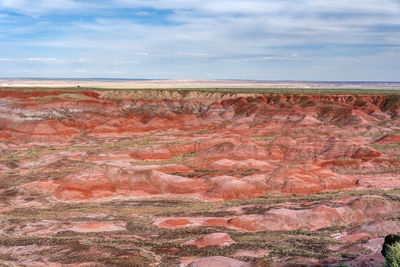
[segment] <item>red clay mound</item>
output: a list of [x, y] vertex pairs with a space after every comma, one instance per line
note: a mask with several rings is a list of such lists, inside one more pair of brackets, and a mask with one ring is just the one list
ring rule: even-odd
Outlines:
[[214, 257], [200, 258], [186, 266], [189, 267], [249, 267], [252, 265], [249, 263], [243, 262], [238, 260], [226, 257], [218, 256], [212, 256]]
[[382, 156], [382, 153], [368, 147], [362, 147], [356, 150], [352, 157], [353, 158], [365, 160], [371, 160]]
[[61, 91], [47, 91], [27, 90], [8, 90], [6, 91], [0, 91], [0, 98], [1, 98], [24, 99], [34, 97], [54, 96], [55, 96], [65, 93]]
[[318, 206], [312, 209], [296, 210], [281, 208], [283, 209], [273, 209], [266, 212], [262, 215], [252, 215], [236, 217], [230, 220], [229, 224], [238, 228], [250, 230], [265, 230], [269, 231], [294, 230], [300, 229], [305, 230], [315, 230], [328, 227], [346, 225], [353, 223], [371, 220], [381, 219], [386, 217], [397, 216], [400, 212], [400, 203], [393, 201], [389, 201], [383, 197], [375, 196], [364, 196], [350, 199], [341, 205], [337, 206]]
[[14, 137], [9, 133], [4, 131], [0, 131], [0, 140], [4, 140], [6, 141], [14, 139]]
[[269, 169], [271, 168], [270, 164], [264, 161], [255, 160], [251, 159], [241, 161], [237, 161], [226, 159], [222, 159], [212, 163], [211, 166], [212, 168], [225, 170], [236, 169]]
[[[30, 190], [43, 191], [54, 193], [57, 198], [65, 200], [80, 200], [102, 198], [120, 195], [125, 196], [133, 195], [174, 194], [188, 194], [199, 193], [207, 198], [225, 200], [264, 196], [269, 191], [280, 191], [286, 193], [310, 194], [327, 190], [336, 190], [355, 186], [355, 178], [335, 174], [327, 169], [312, 165], [302, 165], [277, 169], [271, 176], [266, 174], [259, 174], [238, 178], [230, 176], [221, 176], [206, 180], [197, 178], [188, 178], [164, 173], [155, 170], [164, 170], [158, 166], [154, 165], [148, 166], [138, 166], [125, 169], [102, 164], [87, 168], [56, 181], [44, 180], [26, 185]], [[172, 164], [172, 170], [181, 170], [182, 168], [177, 169]]]
[[[167, 174], [156, 171], [150, 168], [139, 168], [128, 170], [116, 167], [112, 167], [107, 165], [97, 165], [67, 176], [63, 179], [49, 182], [57, 186], [54, 193], [57, 198], [65, 200], [79, 200], [94, 199], [114, 196], [119, 195], [145, 195], [171, 193], [172, 194], [187, 194], [203, 192], [207, 190], [208, 186], [204, 181], [197, 179], [191, 179]], [[54, 191], [54, 186], [50, 186], [42, 181], [28, 185], [38, 191], [43, 184], [43, 191]]]
[[209, 160], [214, 159], [212, 160], [225, 159], [242, 160], [253, 159], [266, 159], [267, 155], [265, 149], [257, 147], [257, 145], [251, 143], [247, 143], [237, 144], [230, 142], [221, 142], [200, 153], [199, 157], [204, 158]]
[[268, 183], [271, 190], [284, 192], [287, 193], [293, 193], [306, 194], [317, 193], [326, 190], [338, 190], [348, 188], [355, 187], [357, 178], [348, 176], [338, 175], [328, 169], [309, 164], [301, 165], [281, 168], [274, 171], [271, 178]]
[[46, 137], [60, 137], [75, 136], [80, 134], [80, 131], [77, 129], [72, 127], [68, 127], [56, 120], [38, 120], [36, 121], [28, 121], [21, 123], [16, 123], [10, 122], [6, 125], [6, 129], [12, 131], [16, 133], [35, 136]]
[[[221, 226], [237, 230], [256, 231], [281, 231], [304, 230], [312, 231], [324, 228], [336, 226], [343, 226], [355, 223], [378, 220], [379, 221], [396, 216], [400, 216], [400, 203], [396, 201], [392, 201], [380, 196], [367, 195], [360, 197], [350, 197], [324, 204], [316, 203], [314, 207], [305, 206], [300, 209], [280, 208], [274, 208], [268, 209], [262, 214], [241, 215], [229, 218], [183, 218], [162, 220], [154, 223], [163, 228], [176, 228], [191, 227], [200, 225], [205, 226]], [[365, 226], [363, 229], [356, 228], [353, 232], [364, 232], [371, 233], [379, 230], [378, 228], [374, 230]], [[398, 229], [398, 224], [386, 224], [394, 229]], [[386, 233], [386, 230], [380, 233]]]
[[129, 118], [131, 119], [125, 118], [117, 118], [119, 119], [114, 119], [110, 120], [103, 124], [95, 127], [91, 130], [89, 135], [94, 136], [100, 137], [101, 136], [122, 136], [134, 133], [142, 132], [143, 130], [141, 129], [142, 123], [137, 119]]
[[334, 171], [337, 169], [337, 170], [341, 170], [360, 171], [361, 169], [361, 159], [345, 158], [343, 159], [323, 160], [317, 160], [315, 163], [319, 166], [324, 168], [328, 168]]
[[[327, 137], [314, 139], [316, 137], [311, 137], [309, 141], [305, 144], [304, 148], [308, 148], [308, 153], [311, 154], [308, 158], [327, 159], [332, 159], [344, 157], [351, 157], [360, 147], [360, 145], [353, 142], [344, 138], [340, 138], [332, 135], [325, 139]], [[303, 149], [302, 152], [306, 152]], [[300, 156], [304, 156], [301, 153]]]
[[195, 144], [192, 143], [188, 144], [181, 144], [166, 146], [159, 146], [161, 145], [142, 147], [130, 153], [130, 155], [133, 159], [142, 160], [156, 160], [169, 159], [175, 157], [176, 155], [190, 153], [195, 151]]
[[169, 228], [183, 228], [187, 226], [187, 225], [191, 223], [189, 220], [185, 219], [181, 219], [177, 218], [178, 219], [168, 219], [164, 221], [159, 224], [160, 227]]
[[221, 177], [216, 177], [211, 180], [211, 188], [206, 194], [207, 197], [212, 198], [220, 198], [224, 200], [237, 199], [247, 198], [252, 197], [258, 197], [264, 195], [266, 191], [266, 185], [264, 177], [246, 177], [241, 179], [229, 176], [219, 176]]
[[236, 242], [231, 238], [229, 234], [223, 233], [213, 233], [203, 236], [203, 237], [193, 241], [189, 241], [184, 244], [187, 245], [194, 245], [199, 248], [210, 246], [227, 246], [232, 244]]
[[400, 135], [386, 135], [380, 138], [376, 141], [374, 142], [377, 144], [399, 144], [400, 142]]

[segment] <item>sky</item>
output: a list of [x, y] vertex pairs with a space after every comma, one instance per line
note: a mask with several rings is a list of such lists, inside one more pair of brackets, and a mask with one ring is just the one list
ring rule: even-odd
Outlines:
[[84, 1], [70, 0], [0, 0], [0, 77], [89, 78], [174, 79], [228, 79], [346, 81], [400, 81], [400, 0], [200, 0], [88, 0]]

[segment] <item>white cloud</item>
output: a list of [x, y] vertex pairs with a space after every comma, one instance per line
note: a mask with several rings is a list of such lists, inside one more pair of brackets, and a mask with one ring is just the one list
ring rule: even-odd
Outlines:
[[87, 1], [81, 1], [81, 2], [73, 0], [0, 0], [0, 8], [5, 9], [11, 10], [19, 13], [24, 14], [36, 16], [55, 12], [66, 13], [75, 12], [80, 11], [85, 9], [90, 10], [90, 8], [97, 8], [106, 7], [103, 5], [90, 3]]
[[75, 59], [52, 58], [44, 57], [29, 57], [27, 58], [0, 58], [0, 62], [13, 62], [32, 63], [55, 63], [59, 64], [66, 63], [91, 63], [94, 61], [92, 60], [83, 58]]
[[[381, 52], [382, 47], [400, 45], [400, 6], [398, 0], [240, 0], [233, 1], [195, 0], [89, 0], [85, 1], [69, 0], [0, 0], [0, 15], [10, 11], [26, 15], [30, 20], [18, 23], [22, 16], [6, 15], [5, 19], [9, 24], [1, 23], [0, 62], [32, 65], [69, 66], [73, 69], [88, 69], [87, 75], [118, 74], [106, 72], [109, 64], [117, 68], [120, 75], [158, 75], [163, 77], [207, 73], [215, 73], [215, 78], [238, 75], [245, 77], [265, 77], [264, 73], [275, 76], [278, 70], [287, 75], [294, 75], [297, 71], [307, 74], [307, 64], [339, 64], [338, 62], [369, 64], [373, 59], [366, 60], [366, 56], [373, 56], [376, 64], [375, 55], [383, 54], [379, 62], [388, 62], [397, 55], [393, 48], [391, 55]], [[58, 74], [69, 73], [67, 67]], [[49, 14], [58, 14], [49, 19]], [[272, 66], [287, 66], [281, 69]], [[53, 73], [49, 66], [47, 73]], [[58, 22], [57, 16], [63, 18]]]
[[138, 53], [134, 53], [135, 56], [141, 56], [146, 57], [150, 55], [146, 52], [140, 52]]
[[41, 58], [35, 57], [37, 58], [25, 58], [20, 60], [20, 61], [35, 62], [45, 62], [58, 63], [62, 63], [66, 61], [67, 60], [55, 58]]
[[140, 11], [142, 12], [136, 12], [135, 15], [138, 16], [149, 16], [154, 14], [154, 12]]

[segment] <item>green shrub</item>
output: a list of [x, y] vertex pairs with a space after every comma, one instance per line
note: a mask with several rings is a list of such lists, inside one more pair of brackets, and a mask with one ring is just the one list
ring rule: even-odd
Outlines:
[[387, 100], [385, 104], [384, 105], [384, 109], [387, 110], [394, 109], [400, 106], [400, 96], [398, 95], [390, 95]]
[[400, 267], [400, 242], [398, 242], [394, 244], [390, 246], [389, 245], [389, 249], [386, 255], [386, 266], [389, 267]]

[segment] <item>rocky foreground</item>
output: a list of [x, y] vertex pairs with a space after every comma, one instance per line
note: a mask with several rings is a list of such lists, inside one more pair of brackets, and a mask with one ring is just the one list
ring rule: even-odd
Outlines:
[[290, 263], [337, 265], [341, 262], [358, 266], [378, 266], [383, 260], [380, 251], [385, 234], [400, 232], [400, 95], [395, 90], [393, 94], [286, 94], [273, 93], [257, 94], [159, 90], [116, 90], [54, 89], [40, 90], [32, 89], [0, 89], [0, 264], [24, 266], [187, 266], [280, 266]]

